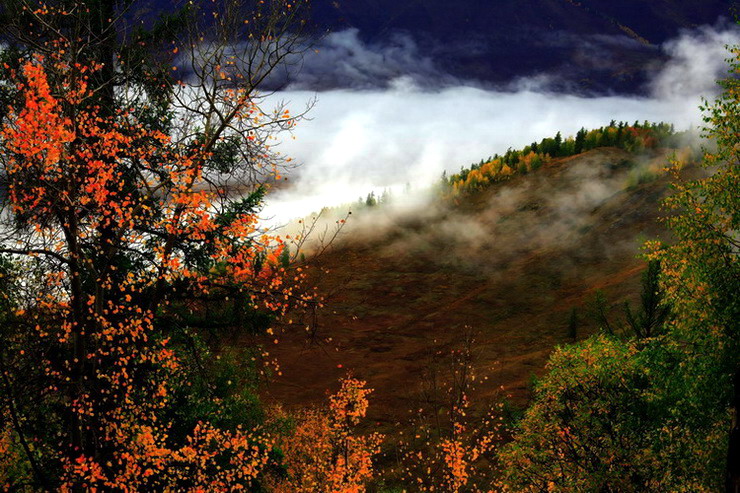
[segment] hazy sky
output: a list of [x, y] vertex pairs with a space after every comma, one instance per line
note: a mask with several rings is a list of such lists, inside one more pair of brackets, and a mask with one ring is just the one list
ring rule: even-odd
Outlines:
[[[290, 178], [291, 188], [269, 195], [263, 216], [279, 222], [316, 211], [323, 207], [351, 202], [373, 190], [402, 187], [408, 182], [417, 187], [425, 186], [438, 179], [443, 170], [454, 171], [495, 153], [505, 152], [508, 147], [517, 148], [561, 131], [564, 136], [573, 134], [581, 127], [591, 128], [608, 124], [610, 120], [643, 120], [672, 122], [680, 129], [695, 128], [700, 122], [699, 104], [702, 96], [710, 98], [717, 92], [715, 80], [725, 73], [726, 44], [739, 43], [738, 29], [733, 26], [720, 28], [707, 26], [684, 33], [659, 47], [669, 59], [655, 74], [644, 96], [606, 96], [590, 98], [548, 91], [549, 74], [512, 81], [508, 91], [496, 90], [443, 76], [436, 72], [433, 61], [420, 56], [411, 38], [391, 45], [368, 46], [362, 43], [353, 29], [328, 36], [317, 55], [307, 60], [304, 75], [295, 83], [311, 86], [322, 73], [340, 79], [347, 89], [318, 92], [289, 90], [276, 95], [298, 110], [311, 98], [318, 98], [309, 116], [281, 146], [281, 151], [303, 164]], [[386, 89], [364, 89], [367, 80], [397, 75]]]

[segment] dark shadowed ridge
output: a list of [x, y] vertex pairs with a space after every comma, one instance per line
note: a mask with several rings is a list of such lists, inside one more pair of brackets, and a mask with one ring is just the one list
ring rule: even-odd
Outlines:
[[[313, 0], [310, 4], [312, 29], [319, 36], [355, 29], [358, 40], [383, 54], [394, 48], [407, 56], [389, 60], [390, 69], [370, 74], [371, 87], [365, 82], [358, 88], [352, 79], [331, 73], [331, 69], [320, 64], [309, 76], [301, 76], [297, 87], [310, 90], [388, 88], [403, 72], [403, 61], [410, 58], [423, 61], [423, 71], [414, 74], [422, 87], [433, 88], [461, 84], [508, 90], [516, 90], [534, 84], [540, 89], [588, 96], [610, 94], [647, 94], [647, 83], [668, 59], [660, 46], [685, 30], [707, 25], [730, 25], [739, 0], [454, 0]], [[184, 0], [137, 0], [128, 5], [126, 16], [132, 25], [150, 25], [163, 15], [171, 14], [187, 4]], [[269, 82], [269, 89], [282, 89], [291, 81], [281, 77]], [[353, 47], [348, 45], [346, 57], [351, 60]], [[0, 22], [4, 10], [0, 4]], [[372, 60], [375, 65], [384, 63]]]
[[610, 0], [503, 0], [494, 2], [486, 0], [460, 0], [452, 2], [440, 0], [314, 0], [313, 5], [313, 20], [320, 28], [334, 32], [350, 28], [358, 29], [360, 39], [367, 43], [380, 44], [391, 42], [400, 32], [410, 37], [418, 44], [420, 55], [429, 57], [445, 72], [455, 78], [504, 88], [520, 78], [549, 75], [548, 89], [588, 94], [621, 93], [642, 93], [650, 76], [665, 60], [659, 46], [684, 30], [717, 23], [719, 19], [734, 16], [737, 0], [687, 0], [665, 1], [626, 0], [617, 2]]

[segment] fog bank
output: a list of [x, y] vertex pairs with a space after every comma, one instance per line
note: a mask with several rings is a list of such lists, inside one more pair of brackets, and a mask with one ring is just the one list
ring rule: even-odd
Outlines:
[[[287, 91], [275, 95], [299, 108], [314, 97], [318, 99], [309, 117], [296, 128], [293, 139], [285, 139], [279, 150], [303, 164], [289, 178], [290, 186], [271, 194], [262, 216], [272, 225], [317, 211], [324, 207], [354, 202], [372, 190], [378, 192], [386, 188], [401, 189], [408, 183], [419, 189], [436, 181], [443, 171], [454, 172], [495, 153], [504, 153], [509, 147], [519, 148], [560, 131], [565, 136], [574, 134], [582, 127], [591, 128], [603, 126], [612, 121], [663, 121], [674, 123], [679, 130], [694, 128], [701, 123], [700, 103], [702, 97], [711, 99], [716, 93], [716, 80], [724, 75], [729, 54], [723, 46], [740, 42], [737, 28], [702, 27], [685, 33], [660, 47], [670, 59], [650, 83], [649, 95], [642, 97], [608, 96], [592, 98], [548, 92], [546, 73], [534, 80], [518, 81], [519, 90], [506, 92], [462, 85], [432, 89], [419, 87], [412, 77], [401, 76], [387, 89], [362, 90], [350, 89], [321, 92]], [[371, 59], [373, 46], [351, 52]], [[394, 50], [393, 60], [404, 60], [403, 53]], [[413, 59], [414, 45], [406, 44], [410, 52], [407, 59]], [[428, 61], [422, 61], [421, 66], [431, 69]], [[337, 63], [337, 52], [328, 57]], [[371, 63], [381, 63], [377, 57]]]

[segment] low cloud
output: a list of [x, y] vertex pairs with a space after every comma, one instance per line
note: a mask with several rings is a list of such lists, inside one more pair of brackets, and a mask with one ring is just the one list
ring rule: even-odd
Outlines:
[[453, 79], [440, 71], [429, 56], [421, 53], [415, 41], [408, 35], [397, 33], [381, 43], [365, 43], [361, 41], [358, 30], [353, 28], [342, 31], [330, 33], [302, 56], [299, 68], [281, 83], [288, 83], [288, 90], [321, 90], [327, 88], [341, 88], [353, 90], [362, 90], [392, 87], [398, 79], [412, 80], [414, 84], [429, 87], [452, 83]]
[[[699, 107], [702, 96], [711, 99], [716, 92], [715, 80], [723, 76], [729, 54], [723, 46], [740, 42], [737, 28], [704, 27], [684, 34], [661, 47], [668, 59], [663, 69], [652, 78], [650, 97], [616, 96], [587, 97], [547, 92], [546, 76], [538, 83], [523, 85], [516, 91], [498, 91], [460, 85], [434, 90], [425, 89], [416, 84], [414, 74], [421, 70], [434, 70], [429, 60], [415, 60], [413, 48], [388, 51], [388, 58], [396, 61], [393, 70], [402, 73], [403, 60], [408, 59], [412, 75], [405, 73], [386, 89], [351, 89], [316, 92], [294, 90], [282, 92], [278, 96], [299, 107], [316, 96], [319, 100], [310, 115], [311, 120], [302, 122], [295, 131], [295, 139], [286, 139], [280, 150], [303, 164], [289, 179], [290, 186], [270, 196], [264, 215], [273, 225], [317, 211], [324, 207], [354, 202], [371, 191], [380, 192], [386, 188], [400, 191], [408, 182], [417, 188], [426, 187], [438, 180], [443, 171], [455, 172], [495, 153], [504, 153], [509, 147], [519, 148], [560, 131], [565, 136], [575, 134], [581, 127], [592, 128], [606, 125], [611, 121], [663, 121], [674, 123], [678, 129], [693, 129], [702, 122]], [[368, 75], [374, 69], [367, 64], [379, 51], [366, 46], [363, 51], [357, 48], [357, 32], [337, 37], [336, 50], [327, 54], [326, 63], [342, 64], [341, 47], [344, 41], [349, 58], [366, 59], [367, 63], [347, 62], [354, 68], [346, 73], [358, 73], [357, 66], [367, 66]]]
[[[638, 235], [645, 231], [655, 231], [654, 219], [657, 209], [645, 210], [632, 206], [634, 199], [657, 203], [660, 187], [627, 192], [636, 183], [631, 176], [636, 172], [643, 173], [651, 181], [658, 178], [669, 156], [632, 156], [619, 149], [599, 149], [573, 161], [567, 166], [549, 168], [492, 190], [485, 202], [459, 209], [441, 201], [430, 201], [420, 194], [395, 196], [387, 206], [360, 209], [341, 230], [340, 237], [354, 245], [372, 246], [377, 255], [389, 259], [416, 258], [474, 274], [497, 275], [519, 262], [536, 257], [557, 257], [557, 269], [567, 269], [571, 262], [635, 254], [638, 246]], [[316, 230], [324, 234], [323, 239], [331, 237], [338, 221], [346, 213], [336, 208], [319, 216]], [[314, 235], [313, 241], [308, 241], [308, 252], [320, 249], [319, 235]], [[301, 224], [293, 223], [289, 232], [294, 235]], [[606, 226], [615, 226], [611, 234], [603, 233]]]
[[717, 91], [716, 80], [726, 74], [728, 69], [725, 59], [730, 56], [726, 46], [737, 45], [740, 41], [737, 28], [733, 26], [722, 29], [715, 27], [704, 26], [698, 29], [684, 32], [680, 37], [665, 44], [663, 49], [670, 59], [652, 82], [651, 87], [653, 96], [664, 100], [679, 101], [686, 98], [695, 99], [699, 94], [709, 97]]

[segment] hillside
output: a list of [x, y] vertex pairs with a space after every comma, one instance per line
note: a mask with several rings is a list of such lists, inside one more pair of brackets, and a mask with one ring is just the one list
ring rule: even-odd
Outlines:
[[[502, 182], [464, 198], [457, 206], [437, 205], [396, 217], [358, 218], [357, 223], [372, 227], [348, 227], [338, 242], [310, 269], [313, 282], [326, 297], [325, 307], [318, 311], [316, 338], [308, 344], [303, 334], [286, 334], [272, 352], [281, 362], [282, 374], [270, 388], [270, 397], [289, 404], [315, 403], [349, 369], [375, 389], [370, 413], [373, 419], [384, 422], [400, 421], [413, 405], [430, 354], [459, 347], [468, 326], [476, 336], [474, 363], [480, 376], [489, 378], [483, 393], [490, 398], [501, 386], [516, 404], [526, 403], [531, 374], [542, 374], [545, 362], [554, 346], [570, 342], [567, 331], [570, 309], [579, 308], [600, 288], [613, 305], [638, 297], [643, 262], [638, 256], [642, 240], [666, 235], [658, 220], [659, 200], [668, 192], [667, 179], [654, 174], [666, 164], [667, 151], [654, 152], [649, 156], [636, 156], [618, 148], [599, 148], [573, 157], [554, 160], [536, 172]], [[579, 339], [596, 329], [584, 320], [582, 309]], [[622, 318], [621, 307], [614, 307], [615, 320]]]

